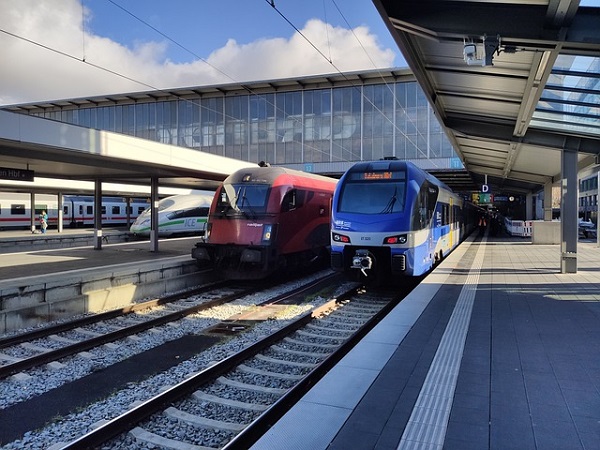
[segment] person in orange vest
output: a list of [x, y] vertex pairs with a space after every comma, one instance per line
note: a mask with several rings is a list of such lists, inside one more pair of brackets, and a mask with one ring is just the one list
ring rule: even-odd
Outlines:
[[478, 227], [479, 225], [479, 235], [482, 236], [484, 235], [487, 225], [487, 221], [485, 215], [482, 215], [479, 220]]

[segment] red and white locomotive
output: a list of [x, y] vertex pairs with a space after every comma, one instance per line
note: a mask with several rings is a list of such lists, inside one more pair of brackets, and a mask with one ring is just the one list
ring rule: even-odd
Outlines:
[[320, 257], [328, 258], [330, 218], [330, 204], [337, 181], [331, 178], [279, 167], [271, 167], [261, 162], [258, 167], [242, 169], [229, 176], [216, 191], [210, 210], [205, 238], [192, 249], [192, 256], [202, 265], [212, 265], [225, 279], [261, 279], [279, 270], [306, 266]]

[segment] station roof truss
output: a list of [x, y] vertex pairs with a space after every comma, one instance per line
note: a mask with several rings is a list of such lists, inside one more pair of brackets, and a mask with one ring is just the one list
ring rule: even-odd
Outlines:
[[478, 0], [451, 1], [443, 0], [373, 0], [466, 168], [476, 183], [481, 184], [486, 180], [493, 189], [519, 192], [538, 191], [545, 183], [559, 181], [561, 174], [561, 153], [563, 149], [579, 152], [580, 168], [593, 164], [600, 150], [600, 17], [600, 8], [581, 6], [578, 0]]

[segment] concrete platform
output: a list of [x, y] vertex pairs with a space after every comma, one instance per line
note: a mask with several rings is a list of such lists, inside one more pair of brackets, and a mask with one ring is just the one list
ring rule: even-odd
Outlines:
[[[149, 241], [139, 241], [116, 243], [103, 243], [102, 249], [96, 249], [90, 244], [71, 248], [70, 242], [62, 242], [66, 247], [61, 247], [61, 240], [86, 238], [86, 233], [80, 230], [60, 235], [21, 233], [21, 236], [13, 236], [14, 241], [31, 240], [35, 250], [4, 253], [0, 256], [0, 333], [5, 333], [82, 313], [95, 312], [122, 307], [145, 298], [158, 296], [204, 283], [210, 276], [199, 270], [195, 260], [191, 258], [191, 250], [199, 237], [163, 239], [159, 241], [158, 251], [153, 252]], [[0, 239], [9, 239], [3, 232]]]
[[252, 449], [394, 450], [401, 449], [600, 450], [600, 250], [595, 243], [580, 243], [578, 247], [578, 273], [560, 274], [560, 245], [533, 245], [528, 238], [485, 238], [464, 244], [449, 257], [288, 413]]

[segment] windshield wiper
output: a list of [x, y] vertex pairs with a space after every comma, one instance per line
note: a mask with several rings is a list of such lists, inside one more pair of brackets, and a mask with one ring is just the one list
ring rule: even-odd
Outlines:
[[397, 186], [394, 187], [394, 192], [392, 196], [385, 207], [380, 213], [381, 214], [385, 214], [392, 213], [394, 205], [397, 199]]
[[245, 194], [246, 194], [246, 189], [245, 187], [242, 193], [241, 202], [241, 203], [239, 207], [243, 214], [247, 216], [245, 210], [243, 209], [246, 202], [248, 210], [249, 211], [251, 215], [250, 217], [255, 219], [256, 215], [256, 214], [252, 208], [252, 207]]

